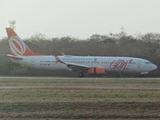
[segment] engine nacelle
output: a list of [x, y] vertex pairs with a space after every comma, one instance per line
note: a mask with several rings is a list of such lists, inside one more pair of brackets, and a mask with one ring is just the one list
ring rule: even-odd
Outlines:
[[105, 74], [105, 71], [103, 67], [96, 67], [88, 69], [88, 71], [87, 71], [89, 75], [101, 75]]

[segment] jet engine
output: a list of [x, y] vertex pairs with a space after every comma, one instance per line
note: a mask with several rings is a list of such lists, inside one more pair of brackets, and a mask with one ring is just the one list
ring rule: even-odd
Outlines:
[[88, 69], [87, 73], [90, 75], [101, 75], [105, 74], [105, 71], [103, 67], [96, 67]]

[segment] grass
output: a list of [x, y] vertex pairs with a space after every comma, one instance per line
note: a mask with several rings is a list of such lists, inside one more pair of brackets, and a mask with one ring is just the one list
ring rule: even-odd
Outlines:
[[23, 79], [19, 78], [13, 79], [7, 79], [4, 78], [0, 79], [0, 86], [66, 86], [87, 87], [91, 87], [89, 86], [96, 87], [135, 87], [152, 88], [160, 88], [160, 79], [142, 79], [144, 80], [136, 79], [130, 79], [132, 80], [124, 79], [90, 79], [56, 79]]
[[109, 90], [101, 89], [103, 90], [78, 89], [55, 89], [49, 88], [51, 89], [45, 88], [47, 89], [1, 89], [0, 94], [0, 103], [6, 102], [10, 103], [21, 102], [97, 102], [101, 101], [106, 102], [104, 101], [113, 102], [159, 102], [160, 98], [160, 91], [158, 90], [116, 90], [118, 89], [114, 90], [107, 89]]
[[[146, 89], [149, 88], [160, 88], [160, 80], [156, 79], [130, 80], [124, 79], [100, 79], [102, 80], [94, 79], [86, 79], [88, 80], [80, 79], [59, 79], [55, 80], [49, 79], [19, 79], [0, 79], [0, 85], [2, 88], [0, 90], [0, 119], [28, 119], [43, 119], [41, 120], [52, 119], [107, 119], [143, 119], [147, 118], [152, 119], [160, 119], [160, 89]], [[43, 86], [43, 88], [19, 88], [9, 89], [3, 88], [4, 85], [5, 87], [12, 86]], [[120, 89], [108, 89], [110, 88], [101, 89], [101, 87], [123, 87]], [[133, 88], [138, 86], [139, 89], [132, 89]], [[129, 89], [125, 89], [125, 87], [132, 87]], [[98, 87], [98, 89], [94, 89], [93, 87]], [[79, 88], [74, 88], [76, 85]], [[52, 88], [48, 88], [49, 85]], [[56, 88], [57, 85], [60, 88]], [[84, 85], [87, 88], [83, 88]], [[70, 88], [71, 85], [73, 88]]]

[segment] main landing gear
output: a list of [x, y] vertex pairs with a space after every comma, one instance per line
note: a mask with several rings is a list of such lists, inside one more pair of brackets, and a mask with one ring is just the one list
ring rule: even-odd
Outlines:
[[83, 77], [85, 75], [82, 73], [78, 73], [78, 77]]

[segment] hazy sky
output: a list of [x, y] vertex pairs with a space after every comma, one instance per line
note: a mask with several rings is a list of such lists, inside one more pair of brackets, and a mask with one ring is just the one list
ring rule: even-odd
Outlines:
[[26, 38], [30, 37], [36, 33], [40, 33], [45, 34], [48, 38], [56, 37], [60, 37], [69, 36], [78, 38], [83, 39], [89, 38], [92, 34], [98, 34], [105, 35], [111, 33], [109, 32], [116, 33], [120, 33], [122, 25], [126, 33], [134, 35], [138, 32], [144, 33], [153, 32], [160, 33], [160, 0], [0, 0], [0, 38], [6, 37], [6, 33], [5, 28], [9, 26], [8, 20], [16, 20], [16, 31], [18, 35], [22, 38]]

